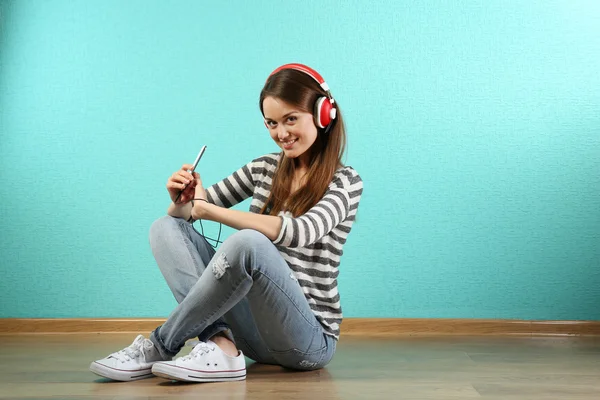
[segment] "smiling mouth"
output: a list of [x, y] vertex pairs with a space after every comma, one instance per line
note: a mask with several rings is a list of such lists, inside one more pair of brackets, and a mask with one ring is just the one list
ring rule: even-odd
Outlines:
[[284, 148], [288, 148], [292, 146], [298, 139], [293, 139], [295, 140], [283, 141], [280, 142]]

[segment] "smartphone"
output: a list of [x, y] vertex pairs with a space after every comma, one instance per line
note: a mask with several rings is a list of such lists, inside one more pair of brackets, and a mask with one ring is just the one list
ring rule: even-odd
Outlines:
[[[193, 173], [195, 170], [197, 166], [205, 151], [207, 146], [205, 144], [200, 150], [194, 162], [193, 166], [191, 170], [188, 170], [189, 173]], [[175, 200], [175, 202], [176, 204], [185, 188], [184, 186], [184, 189], [180, 192]]]
[[193, 173], [195, 170], [206, 149], [206, 148], [205, 144], [200, 150], [194, 162], [193, 167], [190, 171], [189, 169], [188, 172]]

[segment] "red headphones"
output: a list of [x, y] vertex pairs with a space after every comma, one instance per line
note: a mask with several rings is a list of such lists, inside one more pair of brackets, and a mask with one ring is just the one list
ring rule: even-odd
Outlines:
[[332, 96], [329, 88], [327, 84], [320, 74], [306, 65], [294, 63], [290, 63], [279, 67], [270, 74], [269, 78], [276, 73], [285, 69], [293, 69], [305, 73], [315, 80], [327, 94], [327, 96], [319, 97], [315, 104], [314, 111], [315, 123], [320, 128], [327, 128], [336, 117], [337, 111], [334, 105], [335, 101]]

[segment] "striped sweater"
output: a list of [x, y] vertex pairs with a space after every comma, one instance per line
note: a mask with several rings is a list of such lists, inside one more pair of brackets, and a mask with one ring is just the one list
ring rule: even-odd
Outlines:
[[[294, 218], [290, 212], [283, 211], [278, 214], [282, 219], [282, 227], [279, 235], [273, 242], [295, 275], [315, 316], [324, 328], [325, 333], [339, 339], [340, 325], [342, 321], [342, 312], [337, 284], [338, 269], [343, 246], [353, 224], [363, 189], [362, 180], [355, 170], [347, 166], [337, 170], [322, 199], [304, 215]], [[207, 200], [211, 203], [228, 208], [252, 196], [249, 212], [259, 213], [269, 196], [273, 177], [280, 156], [277, 152], [256, 159], [241, 168], [225, 179], [206, 189]]]

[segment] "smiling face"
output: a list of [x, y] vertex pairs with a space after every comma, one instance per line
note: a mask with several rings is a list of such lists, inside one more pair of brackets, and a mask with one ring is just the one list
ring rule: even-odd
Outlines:
[[266, 96], [263, 102], [263, 109], [265, 121], [269, 130], [271, 137], [284, 152], [285, 156], [289, 158], [296, 158], [301, 166], [307, 167], [310, 154], [309, 150], [317, 138], [317, 128], [314, 122], [312, 114], [301, 110], [277, 98]]

